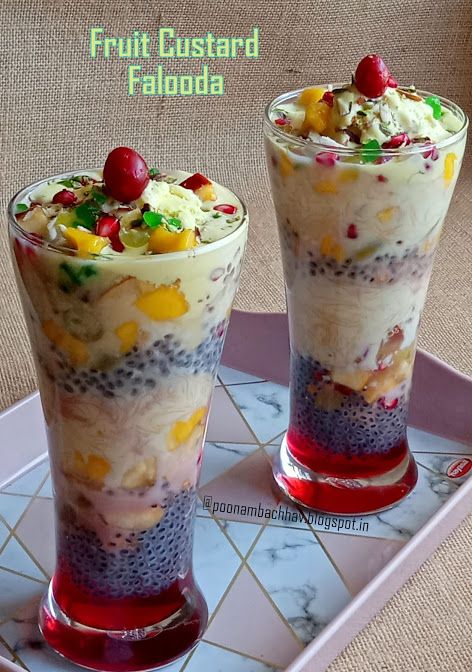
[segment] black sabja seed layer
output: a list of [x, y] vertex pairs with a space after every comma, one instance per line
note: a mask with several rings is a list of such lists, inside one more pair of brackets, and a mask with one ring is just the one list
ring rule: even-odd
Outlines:
[[378, 454], [386, 453], [406, 438], [407, 400], [404, 395], [399, 397], [397, 406], [393, 409], [387, 410], [379, 403], [368, 404], [360, 394], [354, 392], [345, 396], [339, 408], [332, 410], [322, 410], [316, 406], [313, 395], [307, 391], [307, 386], [313, 383], [317, 375], [325, 371], [318, 361], [292, 352], [291, 369], [291, 426], [302, 436], [317, 443], [332, 453], [354, 456]]
[[297, 270], [315, 277], [323, 276], [346, 281], [356, 281], [362, 283], [383, 285], [392, 283], [401, 278], [419, 279], [430, 273], [433, 261], [433, 254], [421, 254], [418, 246], [411, 248], [405, 248], [402, 240], [397, 241], [398, 254], [388, 253], [371, 255], [363, 261], [349, 258], [342, 262], [338, 262], [335, 258], [321, 257], [318, 252], [306, 250], [306, 256], [300, 257], [298, 251], [300, 245], [298, 233], [286, 227], [280, 227], [286, 249], [290, 250], [289, 254], [284, 255], [285, 264], [293, 267], [292, 272]]
[[145, 349], [138, 350], [136, 346], [127, 354], [121, 358], [113, 368], [101, 371], [82, 367], [74, 368], [63, 353], [54, 346], [51, 346], [55, 356], [55, 366], [49, 377], [69, 393], [83, 393], [94, 392], [109, 398], [129, 396], [136, 396], [144, 391], [153, 389], [160, 378], [168, 376], [172, 373], [196, 374], [201, 372], [215, 374], [220, 360], [224, 342], [226, 323], [222, 321], [211, 329], [207, 338], [192, 351], [185, 350], [175, 335], [170, 333], [152, 343]]
[[59, 567], [68, 574], [76, 585], [98, 596], [110, 598], [145, 597], [156, 595], [167, 589], [180, 577], [184, 577], [191, 566], [193, 522], [196, 504], [196, 495], [195, 488], [175, 495], [170, 493], [165, 504], [165, 514], [160, 523], [151, 529], [126, 535], [129, 539], [130, 547], [118, 550], [105, 550], [94, 531], [81, 527], [71, 520], [60, 522], [58, 537], [58, 557]]

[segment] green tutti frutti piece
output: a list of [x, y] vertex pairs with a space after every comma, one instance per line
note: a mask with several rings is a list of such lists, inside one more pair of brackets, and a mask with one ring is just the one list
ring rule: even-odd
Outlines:
[[74, 288], [82, 285], [85, 280], [97, 274], [97, 272], [94, 266], [89, 264], [83, 265], [76, 268], [66, 262], [62, 262], [59, 267], [59, 284], [62, 289], [67, 292]]
[[181, 220], [177, 218], [168, 218], [166, 221], [168, 227], [172, 229], [180, 229], [182, 226]]
[[82, 187], [81, 182], [79, 178], [74, 177], [66, 179], [60, 180], [59, 179], [58, 184], [70, 188], [79, 188], [81, 185]]
[[379, 143], [375, 138], [362, 145], [361, 156], [363, 162], [366, 163], [373, 162], [380, 156], [381, 152], [381, 148]]
[[94, 187], [91, 192], [91, 196], [94, 201], [100, 206], [104, 204], [107, 200], [107, 196], [100, 190], [95, 187]]
[[156, 229], [164, 223], [164, 216], [160, 213], [155, 212], [151, 211], [146, 211], [148, 212], [143, 213], [143, 218], [144, 222], [148, 227], [152, 229]]
[[16, 205], [16, 211], [17, 215], [19, 213], [25, 212], [29, 209], [28, 205], [23, 203], [20, 203]]
[[89, 200], [82, 203], [73, 210], [76, 220], [76, 222], [72, 225], [76, 227], [79, 225], [87, 229], [92, 230], [100, 213], [97, 203], [93, 200]]
[[433, 115], [434, 119], [440, 119], [443, 113], [441, 104], [440, 99], [436, 96], [429, 96], [423, 101], [431, 107], [433, 111]]
[[151, 168], [148, 173], [150, 178], [152, 179], [153, 178], [160, 174], [160, 172], [159, 170], [155, 168]]

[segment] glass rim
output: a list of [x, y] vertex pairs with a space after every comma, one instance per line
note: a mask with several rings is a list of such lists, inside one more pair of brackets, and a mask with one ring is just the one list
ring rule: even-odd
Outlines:
[[235, 196], [241, 205], [242, 209], [241, 221], [232, 232], [215, 241], [186, 250], [156, 254], [125, 255], [121, 254], [101, 254], [89, 253], [86, 257], [82, 257], [78, 254], [78, 250], [64, 246], [55, 244], [23, 229], [17, 220], [15, 210], [17, 204], [32, 191], [43, 184], [56, 180], [69, 178], [78, 175], [84, 175], [103, 172], [101, 168], [85, 168], [56, 174], [36, 181], [20, 189], [10, 200], [7, 207], [8, 221], [10, 232], [14, 232], [15, 236], [22, 238], [34, 246], [48, 251], [83, 259], [108, 261], [112, 263], [120, 260], [137, 261], [141, 263], [152, 259], [156, 263], [162, 263], [166, 260], [170, 261], [190, 257], [195, 257], [209, 253], [224, 246], [236, 238], [248, 228], [248, 211], [245, 203], [236, 192], [226, 187], [231, 194]]
[[[267, 104], [264, 110], [264, 125], [269, 128], [271, 132], [281, 140], [294, 146], [315, 151], [322, 151], [335, 153], [341, 156], [357, 157], [365, 150], [362, 146], [356, 147], [349, 147], [314, 141], [284, 132], [283, 127], [275, 124], [270, 117], [271, 112], [281, 103], [296, 98], [307, 87], [304, 87], [280, 94]], [[407, 146], [393, 149], [379, 148], [380, 156], [408, 156], [421, 153], [432, 147], [441, 148], [454, 144], [464, 136], [470, 123], [468, 117], [461, 107], [449, 99], [423, 90], [415, 90], [416, 94], [424, 98], [433, 95], [439, 99], [442, 105], [452, 112], [462, 123], [461, 128], [453, 133], [448, 137], [434, 143], [412, 143]], [[345, 83], [321, 84], [317, 86], [325, 88], [329, 87], [336, 88], [349, 85]], [[409, 91], [406, 87], [399, 87], [400, 90]]]

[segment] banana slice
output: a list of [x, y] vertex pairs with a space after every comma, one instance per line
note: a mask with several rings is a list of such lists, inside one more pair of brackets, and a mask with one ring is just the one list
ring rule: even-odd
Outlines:
[[154, 508], [151, 507], [137, 512], [111, 512], [103, 516], [105, 521], [111, 526], [131, 531], [150, 529], [159, 523], [163, 517], [165, 512], [161, 505]]

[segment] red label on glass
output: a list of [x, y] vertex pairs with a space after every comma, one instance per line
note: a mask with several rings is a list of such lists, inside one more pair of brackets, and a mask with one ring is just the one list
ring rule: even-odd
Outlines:
[[456, 460], [450, 464], [447, 470], [447, 476], [452, 479], [460, 478], [464, 476], [471, 470], [472, 466], [472, 460], [468, 458], [461, 458]]

